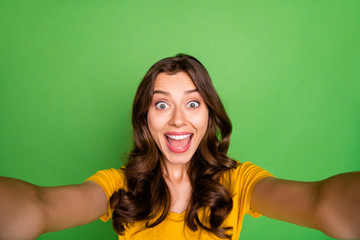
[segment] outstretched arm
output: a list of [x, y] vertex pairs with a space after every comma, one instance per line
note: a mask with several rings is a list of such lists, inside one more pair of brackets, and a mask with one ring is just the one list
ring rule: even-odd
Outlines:
[[255, 186], [252, 197], [251, 207], [268, 217], [284, 221], [319, 230], [332, 237], [342, 239], [360, 239], [360, 172], [352, 172], [337, 175], [318, 182], [301, 182], [285, 180], [272, 177], [268, 177], [262, 180]]
[[56, 187], [41, 187], [19, 180], [10, 178], [0, 177], [0, 240], [33, 239], [44, 233], [56, 231], [85, 224], [95, 220], [105, 213], [107, 209], [107, 199], [105, 194], [100, 186], [93, 182], [86, 182], [82, 184]]

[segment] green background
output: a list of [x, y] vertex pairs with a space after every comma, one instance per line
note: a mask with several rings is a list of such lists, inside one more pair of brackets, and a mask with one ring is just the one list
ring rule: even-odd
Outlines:
[[[26, 1], [0, 0], [0, 175], [24, 179], [33, 183], [47, 186], [79, 183], [98, 170], [112, 167], [119, 168], [124, 155], [131, 146], [130, 112], [132, 100], [138, 83], [149, 67], [157, 60], [181, 52], [195, 55], [208, 70], [232, 120], [234, 129], [229, 155], [241, 161], [251, 161], [282, 178], [308, 181], [322, 179], [341, 172], [360, 170], [360, 27], [360, 1], [189, 1]], [[241, 239], [332, 239], [317, 231], [266, 218], [254, 219], [246, 216]], [[38, 239], [116, 239], [111, 223], [97, 222], [56, 233], [45, 234]]]

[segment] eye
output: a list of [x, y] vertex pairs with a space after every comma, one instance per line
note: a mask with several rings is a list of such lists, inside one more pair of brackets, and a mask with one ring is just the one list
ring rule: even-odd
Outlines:
[[168, 108], [169, 106], [167, 103], [163, 102], [157, 102], [155, 105], [156, 108], [161, 110], [164, 109]]
[[195, 101], [191, 101], [186, 105], [190, 108], [195, 108], [199, 107], [200, 103], [199, 105], [199, 102]]

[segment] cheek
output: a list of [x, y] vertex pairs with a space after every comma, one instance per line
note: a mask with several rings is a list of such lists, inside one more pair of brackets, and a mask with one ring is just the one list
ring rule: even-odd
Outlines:
[[193, 119], [193, 123], [196, 128], [197, 128], [199, 132], [204, 133], [205, 133], [208, 126], [208, 113], [209, 112], [205, 111], [200, 114], [199, 114]]
[[153, 111], [149, 111], [147, 119], [148, 121], [148, 126], [151, 134], [155, 140], [155, 142], [164, 125], [163, 120], [164, 122], [163, 118], [160, 117], [160, 118], [156, 116], [157, 115], [152, 112]]

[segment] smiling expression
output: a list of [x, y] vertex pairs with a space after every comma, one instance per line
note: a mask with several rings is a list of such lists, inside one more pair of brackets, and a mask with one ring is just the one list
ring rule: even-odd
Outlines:
[[172, 75], [165, 73], [160, 73], [155, 80], [153, 98], [147, 116], [149, 130], [153, 138], [163, 155], [165, 164], [185, 164], [189, 162], [197, 149], [207, 129], [208, 121], [208, 109], [203, 99], [197, 90], [192, 80], [186, 72], [179, 72]]

